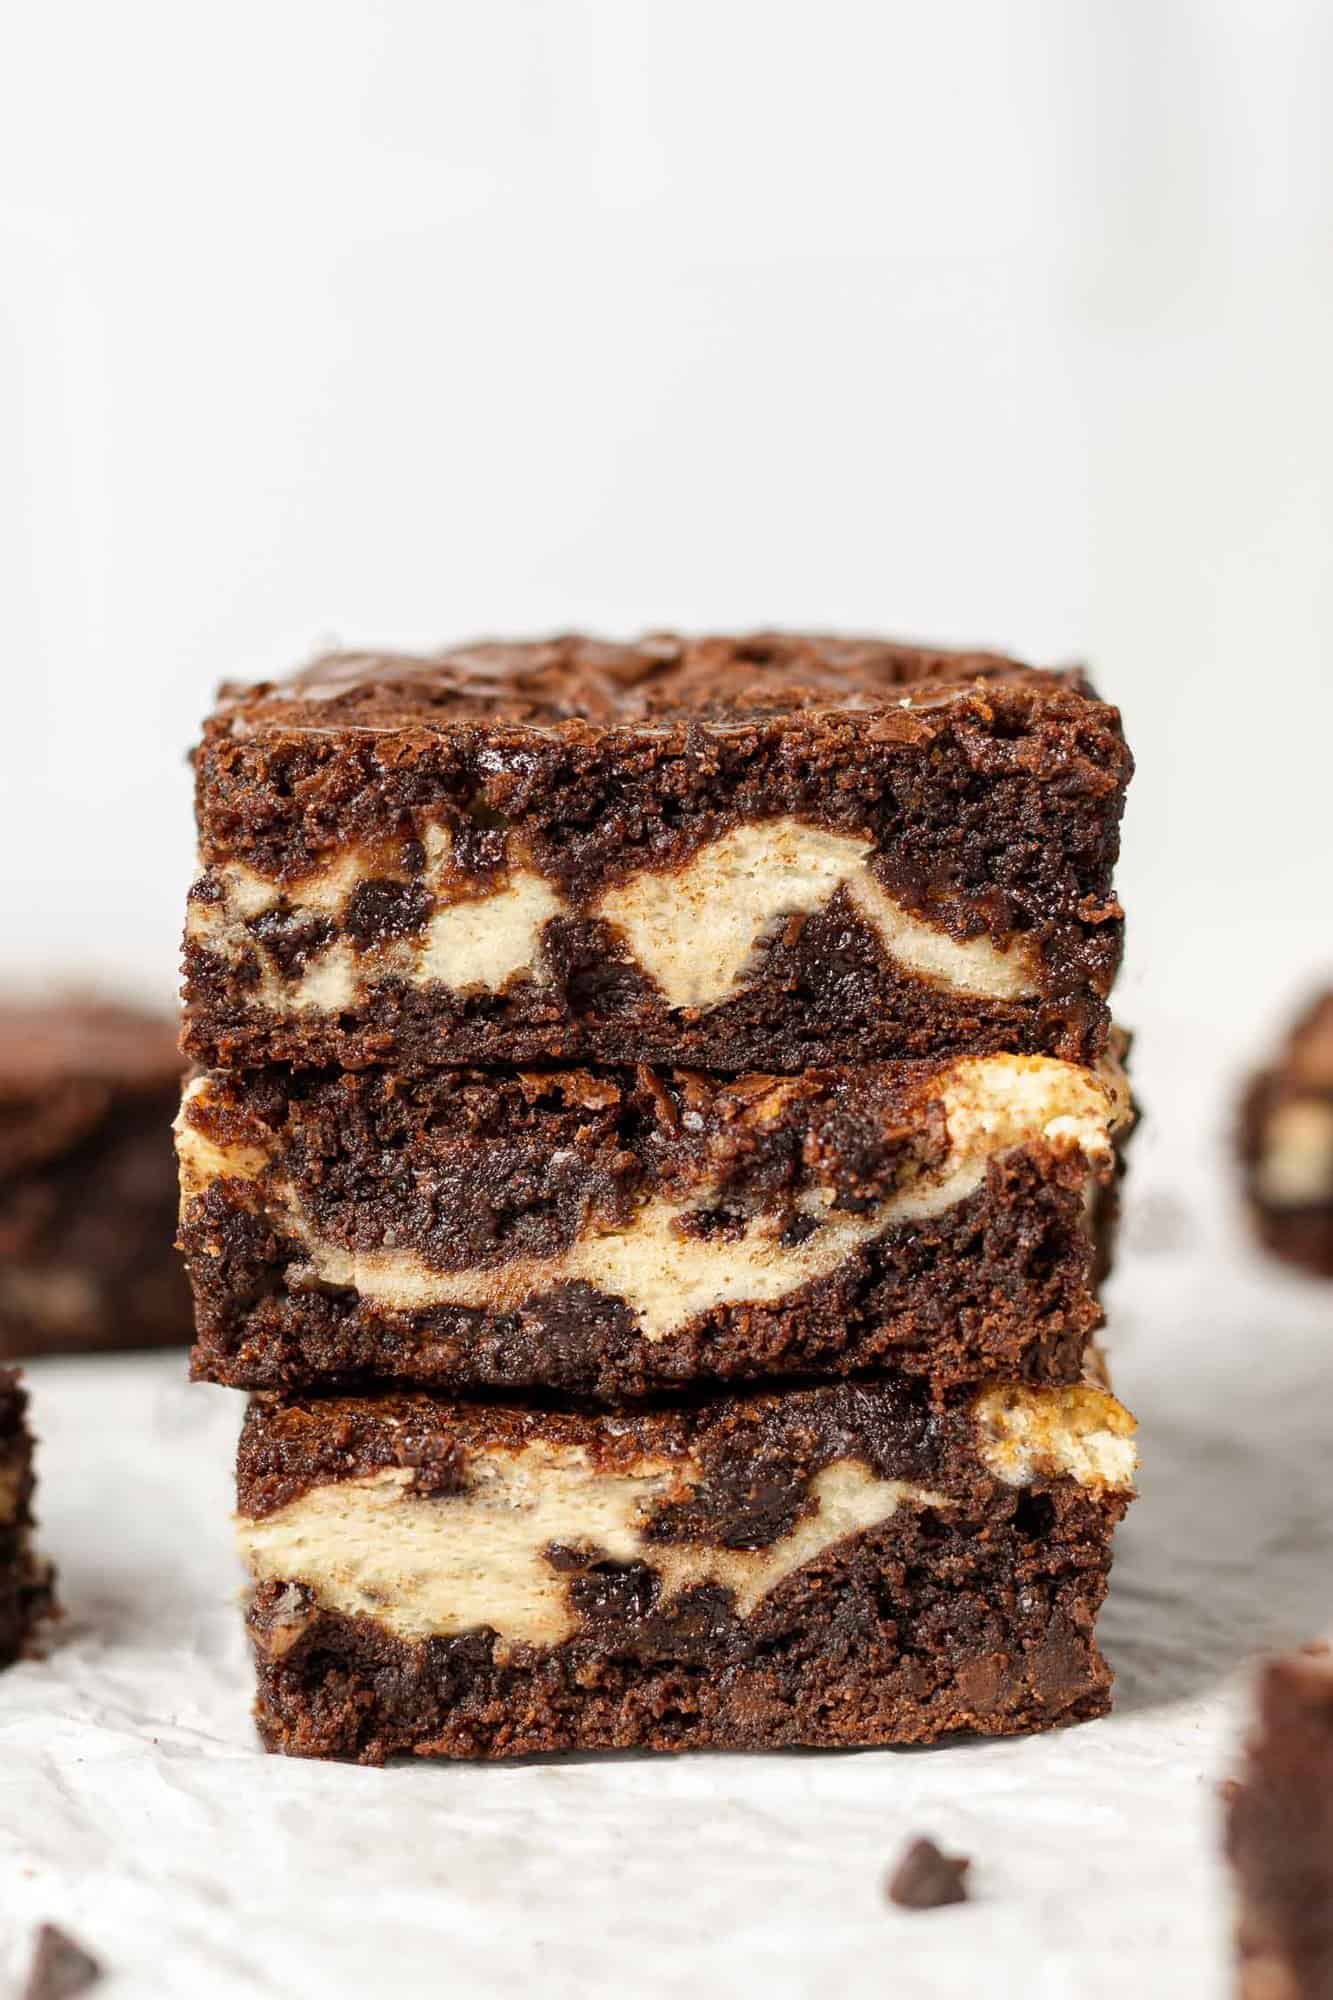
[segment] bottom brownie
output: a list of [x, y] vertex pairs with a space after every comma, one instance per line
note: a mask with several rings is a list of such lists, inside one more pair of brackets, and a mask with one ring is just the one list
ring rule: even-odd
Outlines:
[[10, 1664], [28, 1649], [37, 1624], [54, 1610], [52, 1569], [36, 1557], [32, 1547], [33, 1446], [26, 1420], [27, 1398], [16, 1369], [0, 1367], [0, 1666]]
[[956, 1731], [1011, 1734], [1104, 1713], [1112, 1681], [1093, 1636], [1110, 1564], [1112, 1532], [1131, 1494], [1133, 1420], [1100, 1388], [996, 1386], [942, 1413], [923, 1390], [898, 1382], [725, 1398], [669, 1412], [614, 1416], [451, 1404], [426, 1395], [252, 1404], [239, 1454], [240, 1541], [254, 1585], [247, 1621], [258, 1667], [260, 1735], [269, 1749], [378, 1763], [394, 1754], [488, 1758], [598, 1748], [670, 1750], [924, 1743]]

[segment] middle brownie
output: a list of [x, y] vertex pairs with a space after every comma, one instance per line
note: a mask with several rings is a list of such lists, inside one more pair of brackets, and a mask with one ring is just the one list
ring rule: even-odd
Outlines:
[[1131, 1116], [1125, 1076], [1114, 1056], [1095, 1071], [1046, 1057], [995, 1055], [726, 1079], [655, 1068], [397, 1074], [266, 1071], [195, 1078], [177, 1124], [182, 1184], [181, 1239], [196, 1297], [195, 1378], [257, 1389], [383, 1379], [466, 1388], [547, 1388], [610, 1400], [703, 1380], [891, 1368], [928, 1376], [936, 1390], [995, 1375], [1072, 1383], [1101, 1314], [1095, 1297], [1099, 1226], [1112, 1210], [1117, 1140]]

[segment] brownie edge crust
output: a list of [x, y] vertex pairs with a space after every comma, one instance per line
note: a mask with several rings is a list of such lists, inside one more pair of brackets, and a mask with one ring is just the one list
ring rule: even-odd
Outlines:
[[1132, 1421], [1103, 1390], [993, 1388], [945, 1413], [904, 1385], [832, 1385], [619, 1417], [449, 1403], [427, 1396], [252, 1403], [238, 1457], [239, 1533], [253, 1588], [247, 1621], [258, 1670], [258, 1727], [268, 1749], [378, 1763], [395, 1754], [489, 1758], [592, 1748], [742, 1748], [925, 1743], [956, 1731], [1011, 1734], [1104, 1713], [1111, 1683], [1093, 1632], [1109, 1569], [1111, 1535], [1133, 1488]]
[[33, 1442], [27, 1423], [28, 1398], [17, 1369], [0, 1365], [0, 1666], [9, 1665], [29, 1650], [40, 1623], [55, 1613], [54, 1573], [50, 1564], [37, 1557], [33, 1547], [32, 1497], [34, 1489]]

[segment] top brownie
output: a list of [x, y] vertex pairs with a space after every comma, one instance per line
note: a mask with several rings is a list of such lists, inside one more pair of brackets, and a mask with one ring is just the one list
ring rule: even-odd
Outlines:
[[195, 758], [201, 870], [191, 894], [185, 953], [186, 1049], [213, 1068], [274, 1062], [407, 1067], [570, 1058], [794, 1071], [816, 1061], [1009, 1050], [1091, 1061], [1104, 1049], [1123, 921], [1111, 887], [1124, 792], [1132, 767], [1116, 710], [1099, 701], [1080, 670], [1042, 671], [1000, 658], [855, 639], [764, 635], [610, 644], [582, 637], [469, 647], [427, 659], [346, 654], [318, 661], [286, 682], [224, 688]]

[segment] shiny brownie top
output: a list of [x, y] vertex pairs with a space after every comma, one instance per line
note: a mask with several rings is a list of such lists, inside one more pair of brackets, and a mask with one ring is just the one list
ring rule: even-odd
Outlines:
[[717, 727], [814, 713], [865, 713], [897, 718], [905, 739], [917, 733], [914, 716], [961, 702], [1010, 699], [1066, 711], [1093, 696], [1082, 669], [1044, 670], [980, 651], [953, 651], [868, 638], [786, 633], [759, 633], [740, 637], [651, 634], [628, 644], [578, 634], [525, 642], [484, 641], [425, 656], [348, 652], [320, 657], [287, 679], [248, 686], [228, 682], [219, 693], [218, 721], [239, 736], [270, 727], [293, 729], [441, 727], [505, 723], [541, 729], [587, 724], [597, 729], [696, 722]]

